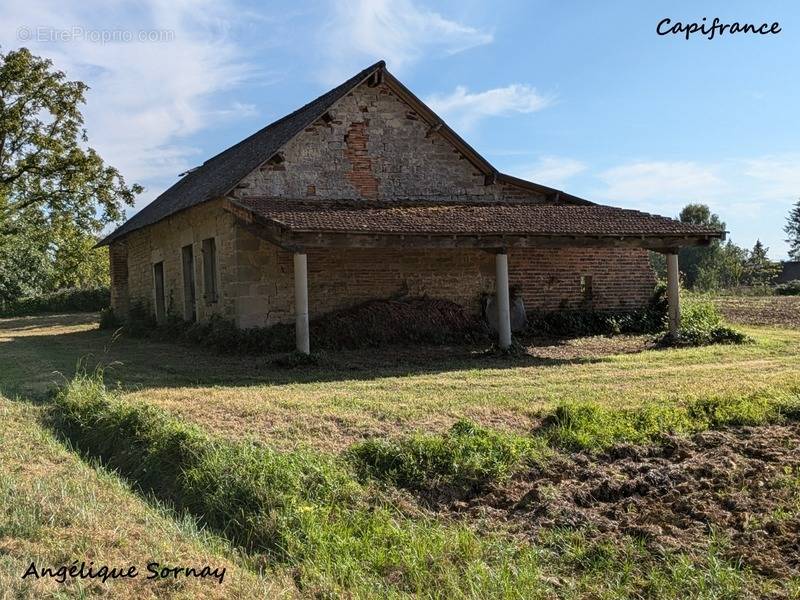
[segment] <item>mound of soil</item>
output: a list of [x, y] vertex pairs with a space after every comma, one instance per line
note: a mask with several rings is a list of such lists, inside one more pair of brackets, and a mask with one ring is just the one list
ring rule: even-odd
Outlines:
[[310, 326], [311, 336], [319, 346], [335, 348], [356, 348], [403, 342], [452, 343], [474, 341], [488, 335], [488, 329], [481, 319], [458, 304], [445, 300], [422, 297], [413, 297], [394, 300], [373, 300], [354, 307], [332, 312], [311, 321]]
[[800, 575], [800, 425], [792, 424], [704, 432], [689, 438], [672, 437], [663, 446], [619, 446], [597, 457], [579, 453], [562, 457], [542, 470], [532, 470], [499, 487], [468, 499], [455, 499], [442, 493], [427, 498], [437, 511], [504, 522], [511, 530], [534, 539], [539, 531], [548, 527], [583, 527], [600, 538], [611, 539], [629, 536], [641, 538], [652, 551], [676, 550], [693, 553], [706, 551], [712, 531], [730, 540], [724, 550], [729, 558], [740, 561], [767, 576], [782, 578]]

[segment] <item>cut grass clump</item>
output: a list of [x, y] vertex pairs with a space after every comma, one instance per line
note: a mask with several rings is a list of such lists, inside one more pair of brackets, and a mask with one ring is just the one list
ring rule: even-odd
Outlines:
[[419, 434], [396, 440], [372, 439], [353, 445], [348, 452], [348, 456], [361, 474], [404, 488], [421, 489], [444, 485], [467, 489], [483, 487], [489, 483], [509, 477], [516, 469], [543, 459], [546, 449], [541, 439], [483, 428], [463, 419], [454, 425], [446, 434]]
[[620, 443], [643, 444], [657, 441], [670, 434], [686, 435], [709, 429], [730, 426], [751, 426], [782, 422], [800, 417], [800, 396], [779, 396], [755, 395], [750, 397], [710, 398], [694, 401], [686, 405], [647, 405], [634, 409], [609, 409], [595, 403], [576, 403], [559, 405], [546, 421], [543, 433], [554, 446], [570, 450], [584, 450], [599, 451]]

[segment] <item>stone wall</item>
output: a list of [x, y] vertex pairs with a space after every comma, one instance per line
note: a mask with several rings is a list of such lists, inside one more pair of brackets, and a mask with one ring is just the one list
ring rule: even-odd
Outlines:
[[[154, 293], [152, 264], [163, 259], [167, 313], [183, 317], [183, 282], [181, 247], [193, 243], [198, 319], [203, 320], [216, 313], [235, 321], [241, 327], [265, 326], [294, 320], [293, 271], [292, 255], [238, 227], [232, 217], [214, 202], [178, 214], [156, 225], [130, 234], [123, 242], [115, 242], [111, 247], [112, 266], [126, 244], [129, 300], [142, 302], [152, 309]], [[494, 293], [494, 255], [488, 251], [463, 249], [422, 250], [379, 249], [312, 249], [308, 251], [309, 310], [312, 317], [372, 299], [404, 295], [446, 298], [479, 312], [481, 295]], [[644, 306], [649, 298], [655, 282], [646, 251], [635, 249], [512, 249], [509, 253], [510, 284], [521, 291], [527, 310], [548, 310], [588, 308], [581, 291], [581, 276], [592, 276], [592, 308], [603, 310]], [[211, 305], [204, 300], [201, 241], [215, 236], [217, 249], [219, 300]], [[118, 264], [114, 269], [115, 290], [112, 296], [115, 308], [123, 306], [121, 289], [116, 286], [121, 277]]]
[[[153, 311], [154, 295], [153, 264], [164, 261], [165, 296], [167, 313], [182, 318], [184, 314], [184, 300], [182, 248], [192, 243], [193, 249], [197, 319], [204, 320], [216, 313], [231, 319], [235, 318], [235, 283], [241, 276], [234, 260], [236, 237], [240, 230], [237, 226], [233, 217], [222, 209], [220, 201], [212, 201], [179, 213], [151, 226], [133, 232], [111, 245], [111, 256], [118, 256], [121, 252], [120, 248], [124, 243], [127, 253], [128, 305], [139, 302]], [[204, 285], [201, 244], [203, 239], [215, 237], [219, 299], [215, 302], [207, 302], [204, 296]], [[119, 298], [113, 306], [123, 315], [127, 313], [127, 309]]]
[[260, 196], [289, 198], [362, 199], [443, 199], [465, 201], [480, 199], [526, 198], [534, 201], [544, 199], [539, 194], [504, 184], [485, 185], [485, 176], [455, 149], [450, 143], [426, 123], [384, 84], [374, 87], [362, 84], [332, 106], [329, 119], [319, 119], [298, 136], [286, 144], [281, 152], [284, 161], [265, 165], [246, 177], [235, 192], [237, 197]]
[[[362, 85], [336, 103], [328, 113], [283, 147], [280, 160], [274, 160], [245, 177], [235, 192], [238, 197], [261, 196], [293, 198], [357, 199], [500, 200], [510, 198], [543, 201], [542, 195], [504, 184], [486, 185], [484, 175], [383, 84], [373, 87]], [[205, 320], [215, 313], [234, 320], [242, 327], [263, 326], [293, 319], [293, 273], [291, 255], [243, 230], [217, 200], [193, 207], [113, 243], [110, 250], [113, 284], [112, 303], [124, 315], [132, 301], [154, 305], [153, 263], [164, 261], [166, 311], [178, 317], [184, 316], [182, 246], [193, 244], [198, 319]], [[446, 298], [479, 311], [481, 295], [494, 291], [494, 255], [478, 250], [392, 250], [344, 249], [308, 251], [309, 306], [312, 317], [371, 299], [406, 294]], [[655, 280], [645, 251], [608, 249], [524, 250], [510, 252], [510, 282], [520, 288], [528, 310], [585, 307], [580, 281], [582, 275], [592, 276], [593, 307], [600, 309], [640, 306], [649, 298]], [[201, 241], [211, 236], [216, 240], [219, 299], [211, 304], [204, 299]]]

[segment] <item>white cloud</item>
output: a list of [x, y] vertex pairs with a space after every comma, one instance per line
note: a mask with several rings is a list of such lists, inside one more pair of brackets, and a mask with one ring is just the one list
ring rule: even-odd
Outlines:
[[797, 199], [800, 195], [800, 154], [784, 154], [782, 155], [770, 155], [743, 161], [743, 173], [748, 176], [759, 181], [763, 197], [767, 199]]
[[719, 197], [727, 187], [725, 181], [719, 176], [717, 167], [686, 161], [651, 161], [647, 162], [633, 162], [609, 169], [599, 174], [600, 179], [607, 186], [602, 192], [603, 197], [622, 203], [641, 205], [656, 202], [662, 207], [668, 208], [673, 211], [691, 202], [710, 202]]
[[[235, 104], [222, 111], [211, 102], [215, 94], [230, 90], [247, 75], [247, 68], [227, 28], [235, 14], [224, 2], [163, 2], [151, 0], [131, 6], [101, 2], [67, 4], [53, 0], [3, 2], [0, 11], [0, 39], [7, 50], [25, 43], [34, 53], [50, 58], [71, 79], [79, 79], [88, 83], [87, 103], [83, 110], [90, 143], [108, 162], [118, 168], [129, 182], [140, 182], [159, 191], [182, 171], [200, 161], [197, 149], [187, 146], [181, 139], [223, 119], [252, 114], [254, 108]], [[123, 29], [135, 37], [141, 32], [166, 32], [164, 42], [100, 42], [90, 36], [119, 29]], [[73, 32], [71, 38], [63, 41], [47, 41], [48, 32]], [[32, 33], [29, 40], [18, 40], [22, 26]], [[147, 199], [152, 199], [154, 190], [148, 190]], [[145, 203], [143, 198], [137, 202], [137, 209]], [[77, 27], [85, 32], [74, 36]]]
[[473, 47], [490, 43], [493, 39], [492, 34], [447, 18], [410, 0], [333, 0], [334, 16], [322, 32], [322, 44], [325, 56], [329, 63], [322, 77], [326, 83], [339, 83], [371, 61], [385, 59], [390, 69], [400, 72], [423, 57], [454, 54]]
[[587, 198], [619, 206], [628, 206], [659, 214], [675, 215], [688, 203], [705, 203], [726, 222], [732, 238], [736, 243], [749, 247], [758, 239], [770, 247], [772, 257], [777, 258], [785, 256], [786, 246], [782, 229], [785, 217], [791, 205], [800, 195], [800, 153], [786, 153], [756, 157], [741, 157], [709, 162], [683, 161], [640, 161], [627, 163], [596, 173], [595, 180], [601, 184], [593, 190], [576, 190], [579, 195], [583, 192]]
[[561, 187], [568, 180], [578, 174], [583, 172], [588, 168], [585, 164], [578, 160], [566, 157], [550, 156], [542, 156], [534, 166], [524, 172], [523, 177], [535, 182], [552, 187]]
[[514, 113], [531, 113], [542, 109], [550, 105], [553, 100], [539, 94], [534, 87], [523, 84], [512, 84], [505, 87], [491, 89], [481, 92], [471, 92], [464, 86], [457, 86], [454, 91], [447, 95], [435, 94], [428, 97], [425, 101], [431, 108], [456, 128], [469, 129], [485, 117], [506, 115]]

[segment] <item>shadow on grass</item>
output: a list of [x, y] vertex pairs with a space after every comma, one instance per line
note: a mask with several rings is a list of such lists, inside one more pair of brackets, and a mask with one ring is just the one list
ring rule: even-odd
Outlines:
[[[0, 385], [10, 392], [34, 396], [52, 388], [53, 384], [71, 378], [80, 362], [90, 371], [97, 363], [105, 367], [107, 384], [114, 386], [121, 382], [124, 390], [168, 387], [247, 386], [301, 384], [375, 379], [379, 378], [433, 374], [476, 369], [508, 369], [596, 363], [607, 359], [603, 356], [582, 357], [573, 349], [560, 357], [570, 340], [546, 338], [523, 340], [530, 353], [513, 356], [502, 356], [489, 352], [487, 345], [411, 345], [322, 352], [319, 364], [288, 368], [275, 363], [281, 354], [249, 355], [220, 354], [192, 345], [115, 335], [110, 331], [81, 328], [93, 323], [92, 315], [50, 315], [0, 320], [0, 355], [5, 366], [0, 375]], [[612, 349], [601, 354], [615, 354]]]

